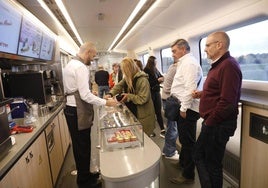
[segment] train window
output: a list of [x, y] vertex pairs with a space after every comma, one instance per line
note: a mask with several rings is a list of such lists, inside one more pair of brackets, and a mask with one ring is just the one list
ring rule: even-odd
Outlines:
[[[244, 80], [268, 81], [268, 32], [267, 34], [268, 26], [268, 20], [253, 24], [243, 27], [228, 31], [227, 33], [229, 36], [231, 41], [229, 50], [231, 55], [236, 58], [239, 63], [240, 64]], [[205, 77], [210, 67], [207, 61], [206, 53], [204, 51], [205, 46], [206, 38], [204, 38], [200, 41], [201, 59], [202, 67]]]
[[173, 64], [173, 59], [171, 49], [170, 47], [164, 49], [161, 49], [160, 53], [161, 57], [161, 61], [162, 63], [161, 62], [162, 73], [166, 73], [170, 65]]
[[144, 66], [147, 64], [147, 61], [149, 57], [149, 53], [144, 53], [146, 54], [142, 54], [141, 57], [142, 60], [141, 60]]

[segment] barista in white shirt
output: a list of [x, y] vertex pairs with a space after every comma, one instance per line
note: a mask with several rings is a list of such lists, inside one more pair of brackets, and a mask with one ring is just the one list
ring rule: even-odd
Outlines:
[[81, 46], [78, 53], [76, 57], [69, 62], [66, 66], [63, 71], [63, 81], [64, 89], [66, 97], [66, 107], [64, 111], [71, 137], [72, 141], [73, 152], [77, 170], [77, 183], [79, 187], [85, 186], [90, 187], [96, 186], [101, 183], [97, 181], [99, 175], [93, 174], [90, 171], [91, 145], [90, 135], [91, 133], [91, 127], [93, 123], [94, 114], [93, 105], [101, 106], [104, 105], [111, 106], [115, 106], [118, 102], [114, 99], [110, 99], [106, 100], [98, 97], [94, 95], [91, 91], [89, 87], [90, 79], [90, 73], [88, 67], [94, 59], [96, 55], [96, 48], [92, 43], [88, 42]]

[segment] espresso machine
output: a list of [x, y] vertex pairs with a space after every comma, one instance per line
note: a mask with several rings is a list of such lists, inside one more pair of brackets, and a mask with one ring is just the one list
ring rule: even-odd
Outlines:
[[25, 99], [30, 99], [34, 102], [32, 103], [37, 103], [40, 105], [47, 105], [51, 104], [51, 96], [54, 95], [61, 95], [59, 83], [56, 79], [55, 71], [51, 70], [47, 70], [43, 71], [41, 70], [39, 71], [34, 71], [12, 72], [8, 72], [2, 73], [2, 77], [5, 96], [14, 98], [21, 97]]
[[[0, 76], [0, 159], [1, 161], [2, 157], [6, 155], [11, 147], [12, 147], [12, 143], [10, 135], [10, 131], [9, 127], [8, 116], [6, 108], [6, 105], [11, 103], [14, 100], [10, 98], [5, 98], [3, 90], [2, 81]], [[1, 74], [1, 70], [0, 68], [0, 72]]]

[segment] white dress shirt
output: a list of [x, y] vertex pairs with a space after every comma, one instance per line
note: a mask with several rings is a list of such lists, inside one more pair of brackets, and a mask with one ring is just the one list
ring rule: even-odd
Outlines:
[[[200, 65], [191, 53], [188, 53], [179, 59], [177, 69], [171, 88], [171, 95], [177, 98], [178, 98], [181, 103], [181, 106], [180, 111], [185, 112], [189, 109], [199, 112], [199, 99], [193, 99], [192, 96], [192, 92], [197, 89], [201, 90], [203, 84], [201, 79], [203, 75], [203, 73]], [[198, 84], [198, 88], [197, 87]]]
[[[89, 86], [89, 81], [90, 75], [88, 67], [83, 63], [78, 60], [74, 59], [72, 59], [66, 66], [63, 70], [63, 79], [64, 91], [66, 94], [76, 92], [74, 91], [79, 91], [79, 92], [81, 99], [88, 103], [97, 105], [98, 106], [104, 105], [106, 104], [106, 100], [98, 97], [96, 96], [90, 91]], [[67, 101], [66, 105], [76, 107], [76, 103], [74, 95], [68, 95], [67, 97]]]

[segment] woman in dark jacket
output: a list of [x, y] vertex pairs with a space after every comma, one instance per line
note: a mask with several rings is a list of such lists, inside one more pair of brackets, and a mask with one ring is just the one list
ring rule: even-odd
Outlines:
[[[151, 95], [152, 99], [154, 102], [154, 106], [155, 112], [157, 119], [157, 121], [160, 127], [161, 133], [160, 131], [160, 135], [163, 139], [165, 136], [165, 130], [163, 122], [162, 111], [162, 102], [160, 92], [160, 82], [161, 84], [164, 80], [164, 78], [161, 74], [156, 67], [156, 59], [154, 56], [150, 56], [144, 69], [144, 72], [148, 74], [149, 76], [149, 81], [151, 89]], [[150, 135], [153, 137], [156, 135], [154, 134]]]

